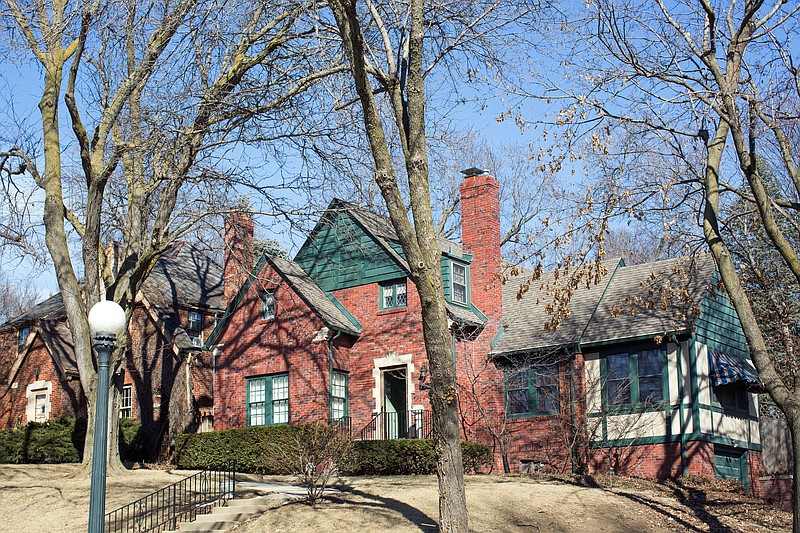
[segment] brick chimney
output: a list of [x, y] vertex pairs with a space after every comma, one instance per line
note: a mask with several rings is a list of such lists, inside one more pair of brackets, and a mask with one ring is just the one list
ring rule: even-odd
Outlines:
[[224, 255], [224, 294], [226, 303], [230, 302], [236, 295], [246, 280], [254, 265], [254, 223], [249, 213], [235, 209], [225, 218]]
[[470, 267], [471, 302], [479, 309], [497, 326], [502, 314], [502, 284], [499, 276], [501, 269], [500, 242], [500, 203], [499, 182], [486, 171], [474, 167], [461, 172], [466, 176], [460, 186], [461, 202], [461, 224], [462, 242], [465, 252], [474, 255]]

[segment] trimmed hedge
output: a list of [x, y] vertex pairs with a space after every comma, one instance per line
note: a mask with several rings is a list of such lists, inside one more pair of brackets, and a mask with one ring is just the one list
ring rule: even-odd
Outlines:
[[288, 474], [281, 466], [276, 445], [288, 443], [287, 438], [294, 434], [300, 426], [290, 425], [266, 426], [201, 433], [177, 435], [175, 460], [178, 467], [184, 469], [198, 469], [221, 465], [235, 459], [237, 471], [264, 474]]
[[[281, 467], [277, 447], [302, 426], [284, 425], [280, 426], [265, 426], [204, 433], [179, 435], [177, 439], [176, 459], [177, 467], [185, 469], [195, 469], [224, 464], [235, 459], [237, 471], [264, 474], [291, 474]], [[436, 459], [432, 441], [425, 439], [397, 439], [393, 440], [355, 441], [352, 464], [340, 465], [341, 470], [349, 473], [371, 475], [406, 475], [435, 473]], [[489, 447], [481, 444], [462, 442], [462, 448], [465, 470], [469, 472], [479, 472], [492, 461], [492, 452]]]
[[[86, 429], [86, 419], [61, 418], [43, 423], [31, 423], [12, 429], [0, 431], [0, 463], [13, 464], [52, 464], [81, 462], [82, 458]], [[129, 419], [122, 419], [120, 423], [119, 441], [122, 460], [138, 460], [143, 454], [142, 447], [145, 441], [145, 435], [139, 424]]]

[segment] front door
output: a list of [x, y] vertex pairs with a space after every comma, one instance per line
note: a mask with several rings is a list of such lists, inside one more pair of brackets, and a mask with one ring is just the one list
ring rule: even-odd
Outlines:
[[406, 416], [408, 416], [406, 370], [405, 366], [387, 369], [382, 372], [383, 378], [383, 435], [386, 439], [406, 438], [408, 427]]

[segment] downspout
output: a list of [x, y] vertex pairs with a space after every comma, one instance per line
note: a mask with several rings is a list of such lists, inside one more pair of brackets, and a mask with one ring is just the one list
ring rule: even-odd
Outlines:
[[[575, 397], [575, 379], [574, 362], [571, 353], [569, 362], [570, 364], [570, 405], [571, 423], [573, 431], [577, 431], [576, 426]], [[575, 438], [575, 434], [573, 434], [572, 439], [573, 439], [573, 443], [571, 447], [571, 452], [572, 472], [573, 474], [577, 473], [577, 469], [576, 465], [577, 459], [577, 452]], [[580, 350], [580, 344], [577, 349]]]
[[334, 358], [333, 342], [341, 335], [341, 331], [337, 330], [335, 335], [328, 339], [329, 357], [329, 424], [333, 422], [333, 398], [332, 394], [333, 378], [333, 356]]
[[678, 340], [674, 332], [671, 335], [677, 346], [677, 365], [679, 400], [679, 415], [680, 435], [681, 467], [682, 475], [686, 475], [687, 471], [687, 459], [685, 439], [684, 391], [682, 369], [682, 351], [681, 344]]

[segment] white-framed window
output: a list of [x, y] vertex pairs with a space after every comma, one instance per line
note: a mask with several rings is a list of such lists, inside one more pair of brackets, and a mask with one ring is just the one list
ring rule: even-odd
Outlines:
[[247, 426], [252, 426], [285, 424], [289, 422], [289, 386], [288, 373], [269, 376], [261, 376], [247, 379]]
[[467, 281], [467, 266], [453, 262], [452, 265], [452, 301], [456, 303], [464, 304], [466, 305], [468, 300]]
[[271, 319], [275, 317], [275, 302], [274, 291], [264, 291], [261, 295], [261, 320], [267, 320]]
[[26, 393], [27, 400], [26, 413], [27, 422], [45, 422], [49, 420], [51, 412], [51, 404], [52, 384], [50, 381], [38, 380], [27, 386]]
[[194, 311], [189, 311], [188, 315], [187, 332], [194, 346], [202, 346], [202, 326], [203, 316], [200, 312]]
[[132, 418], [132, 385], [124, 385], [122, 389], [120, 408], [119, 414], [120, 418]]
[[332, 421], [340, 420], [348, 416], [348, 375], [342, 372], [334, 371], [332, 375], [331, 392], [331, 411]]
[[387, 283], [382, 283], [380, 286], [380, 309], [384, 310], [408, 307], [407, 306], [407, 288], [406, 279], [397, 280]]

